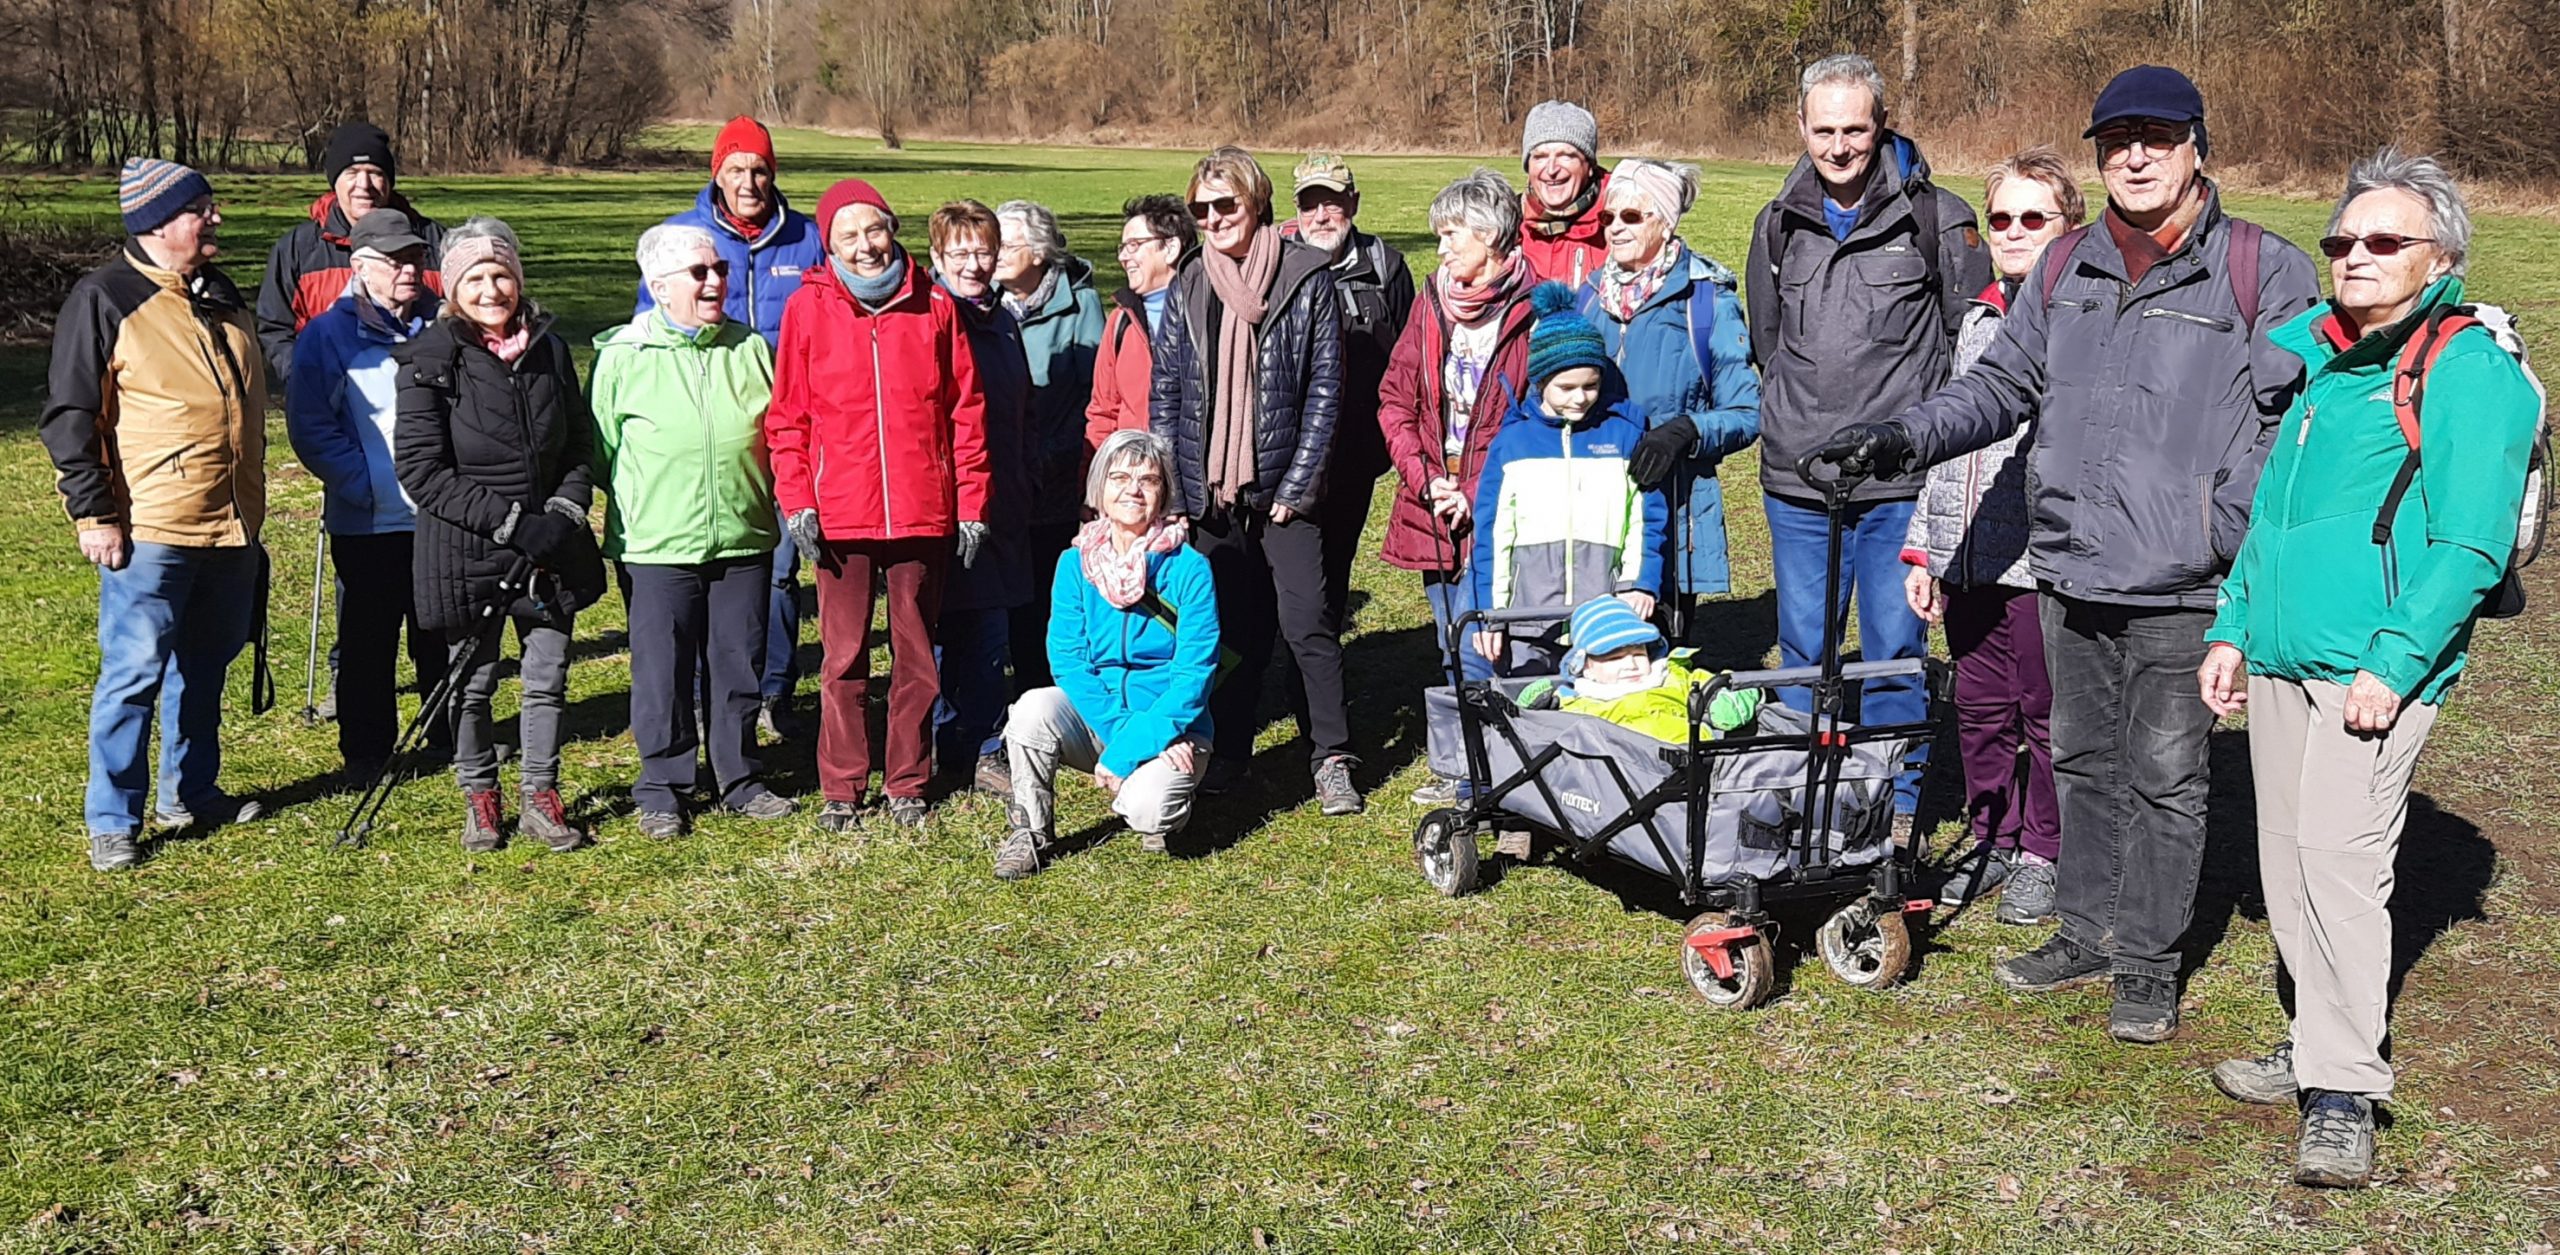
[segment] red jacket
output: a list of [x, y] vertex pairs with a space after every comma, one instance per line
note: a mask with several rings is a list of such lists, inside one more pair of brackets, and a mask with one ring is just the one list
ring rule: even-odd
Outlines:
[[1093, 383], [1086, 413], [1085, 444], [1088, 459], [1113, 432], [1124, 429], [1148, 429], [1152, 359], [1150, 334], [1144, 318], [1142, 299], [1124, 287], [1112, 297], [1094, 369]]
[[[1429, 481], [1447, 475], [1443, 363], [1447, 347], [1446, 321], [1435, 282], [1426, 282], [1393, 352], [1381, 388], [1379, 423], [1400, 480], [1380, 555], [1390, 565], [1417, 571], [1454, 571], [1462, 568], [1471, 542], [1464, 527], [1452, 537], [1427, 508]], [[1503, 419], [1527, 389], [1529, 335], [1534, 316], [1526, 288], [1500, 316], [1501, 326], [1475, 405], [1459, 473], [1461, 491], [1472, 502], [1488, 447]]]
[[[1604, 172], [1599, 177], [1599, 189], [1590, 207], [1560, 235], [1540, 235], [1529, 220], [1524, 219], [1521, 235], [1523, 255], [1538, 279], [1558, 281], [1576, 289], [1600, 271], [1607, 261], [1606, 222], [1603, 208], [1607, 199], [1608, 175]], [[1524, 201], [1524, 212], [1534, 217], [1536, 210], [1533, 202]]]
[[786, 519], [804, 509], [817, 509], [823, 536], [835, 542], [953, 536], [960, 521], [985, 521], [990, 475], [985, 428], [985, 400], [959, 309], [912, 260], [904, 289], [878, 314], [853, 299], [827, 261], [809, 268], [783, 310], [772, 400], [765, 422], [778, 502]]

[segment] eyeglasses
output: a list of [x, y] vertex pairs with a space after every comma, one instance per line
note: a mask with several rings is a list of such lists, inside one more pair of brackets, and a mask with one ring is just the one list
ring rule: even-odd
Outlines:
[[1187, 207], [1194, 220], [1206, 221], [1214, 215], [1221, 217], [1232, 215], [1238, 211], [1241, 202], [1236, 196], [1225, 196], [1205, 201], [1189, 201]]
[[697, 263], [685, 268], [681, 273], [687, 274], [696, 283], [705, 282], [708, 277], [715, 274], [725, 279], [730, 273], [730, 264], [725, 258], [708, 264]]
[[1626, 208], [1611, 214], [1604, 214], [1604, 221], [1612, 221], [1631, 226], [1640, 225], [1653, 217], [1651, 211], [1639, 208]]
[[2112, 126], [2098, 132], [2094, 139], [2103, 157], [2111, 159], [2130, 150], [2133, 145], [2140, 144], [2150, 155], [2165, 155], [2193, 138], [2192, 124], [2160, 121], [2153, 121], [2136, 126]]
[[1133, 239], [1124, 239], [1118, 246], [1118, 253], [1124, 255], [1150, 244], [1170, 241], [1176, 237], [1160, 235], [1148, 235]]
[[2411, 237], [2388, 233], [2376, 233], [2362, 236], [2335, 235], [2322, 238], [2319, 242], [2320, 251], [2329, 259], [2340, 260], [2347, 258], [2358, 244], [2362, 244], [2370, 255], [2377, 258], [2385, 258], [2395, 256], [2404, 249], [2414, 245], [2436, 243], [2432, 237]]
[[2006, 232], [2013, 223], [2020, 225], [2030, 232], [2043, 230], [2047, 225], [2060, 220], [2058, 215], [2050, 215], [2037, 210], [2014, 214], [2004, 211], [1996, 211], [1987, 215], [1986, 221], [1993, 232]]

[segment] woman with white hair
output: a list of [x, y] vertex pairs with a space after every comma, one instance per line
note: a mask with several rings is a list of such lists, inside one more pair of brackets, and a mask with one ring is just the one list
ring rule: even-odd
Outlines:
[[2437, 162], [2385, 149], [2354, 167], [2321, 244], [2336, 295], [2273, 331], [2271, 342], [2305, 362], [2309, 380], [2292, 402], [2257, 485], [2248, 530], [2221, 593], [2199, 678], [2202, 700], [2218, 715], [2245, 709], [2255, 783], [2259, 862], [2271, 932], [2295, 990], [2290, 1036], [2263, 1058], [2231, 1060], [2213, 1070], [2216, 1085], [2242, 1102], [2301, 1105], [2295, 1180], [2301, 1184], [2360, 1188], [2371, 1178], [2376, 1104], [2390, 1100], [2395, 1078], [2386, 1050], [2394, 933], [2388, 907], [2414, 768], [2483, 614], [2515, 612], [2510, 568], [2544, 409], [2540, 386], [2509, 351], [2513, 325], [2500, 310], [2463, 304], [2463, 276], [2472, 227], [2460, 190]]
[[[1045, 571], [1074, 536], [1082, 518], [1081, 475], [1085, 461], [1085, 414], [1092, 395], [1095, 364], [1104, 331], [1104, 310], [1089, 263], [1071, 254], [1055, 214], [1046, 206], [1027, 200], [1010, 200], [995, 209], [1001, 235], [995, 277], [1031, 368], [1031, 392], [1023, 441], [1029, 465], [1028, 552], [1037, 569]], [[1044, 600], [1036, 597], [1012, 615], [1011, 634], [1017, 692], [1044, 686], [1050, 681], [1041, 649], [1047, 615]]]
[[1631, 158], [1616, 167], [1602, 199], [1609, 260], [1582, 288], [1581, 305], [1623, 375], [1627, 398], [1645, 415], [1648, 430], [1631, 455], [1630, 474], [1640, 488], [1665, 492], [1673, 512], [1666, 534], [1665, 595], [1676, 634], [1686, 634], [1692, 596], [1726, 593], [1730, 586], [1722, 496], [1716, 473], [1720, 460], [1750, 445], [1759, 435], [1760, 388], [1733, 272], [1689, 248], [1677, 230], [1698, 196], [1699, 171], [1694, 165]]
[[1047, 646], [1056, 686], [1030, 690], [1011, 709], [1004, 739], [1011, 757], [1010, 830], [994, 858], [998, 878], [1019, 879], [1037, 872], [1055, 835], [1055, 780], [1061, 767], [1088, 771], [1151, 852], [1186, 825], [1200, 777], [1211, 757], [1210, 690], [1221, 672], [1218, 610], [1209, 560], [1188, 545], [1188, 521], [1168, 511], [1175, 469], [1168, 441], [1146, 430], [1122, 430], [1105, 439], [1086, 476], [1086, 502], [1100, 517], [1084, 524], [1054, 570]]
[[[731, 268], [708, 231], [696, 225], [660, 224], [641, 235], [636, 258], [651, 299], [640, 313], [597, 336], [592, 382], [597, 472], [608, 495], [603, 553], [618, 563], [629, 613], [631, 723], [642, 764], [633, 792], [643, 835], [668, 840], [685, 832], [682, 796], [697, 786], [697, 749], [707, 748], [720, 809], [761, 819], [788, 816], [795, 806], [760, 783], [756, 733], [768, 624], [767, 572], [780, 532], [762, 423], [772, 392], [773, 358], [762, 336], [724, 315]], [[707, 709], [696, 711], [696, 692], [707, 693]], [[697, 747], [697, 726], [710, 743]]]

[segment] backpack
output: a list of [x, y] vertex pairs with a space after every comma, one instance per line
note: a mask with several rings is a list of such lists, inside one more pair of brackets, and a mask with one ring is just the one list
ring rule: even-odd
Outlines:
[[[2527, 599], [2518, 573], [2537, 559], [2548, 528], [2551, 504], [2546, 482], [2550, 440], [2544, 388], [2533, 370], [2513, 316], [2495, 305], [2440, 306], [2427, 315], [2422, 328], [2404, 348], [2393, 377], [2393, 410], [2409, 450], [2376, 516], [2371, 538], [2388, 556], [2395, 517], [2420, 468], [2421, 416], [2428, 374], [2457, 334], [2476, 327], [2515, 360], [2537, 397], [2537, 413], [2515, 543], [2500, 583], [2489, 595], [2484, 613], [2489, 618], [2510, 618], [2522, 613]], [[2396, 570], [2389, 572], [2392, 595], [2397, 596]]]
[[[2228, 219], [2230, 230], [2225, 274], [2242, 317], [2241, 327], [2245, 335], [2254, 335], [2261, 310], [2259, 282], [2263, 228], [2236, 217]], [[2042, 274], [2041, 295], [2048, 309], [2056, 289], [2070, 267], [2076, 248], [2093, 227], [2085, 223], [2057, 238], [2046, 250], [2046, 258], [2054, 259]]]

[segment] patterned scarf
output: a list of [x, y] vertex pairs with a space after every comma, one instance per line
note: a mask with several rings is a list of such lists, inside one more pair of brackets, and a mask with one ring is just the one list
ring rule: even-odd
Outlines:
[[1276, 278], [1282, 250], [1282, 236], [1268, 225], [1256, 229], [1244, 259], [1233, 258], [1213, 247], [1202, 249], [1198, 257], [1225, 313], [1216, 337], [1216, 390], [1207, 437], [1207, 482], [1214, 504], [1232, 505], [1241, 489], [1251, 484], [1256, 472], [1254, 454], [1258, 383], [1258, 328], [1267, 313], [1266, 299]]
[[1663, 286], [1674, 265], [1685, 258], [1686, 246], [1676, 235], [1668, 238], [1654, 260], [1640, 271], [1630, 272], [1622, 268], [1614, 259], [1607, 263], [1599, 277], [1601, 303], [1604, 310], [1619, 322], [1629, 322], [1638, 310]]
[[1529, 277], [1520, 253], [1515, 250], [1505, 256], [1499, 269], [1476, 288], [1459, 285], [1445, 268], [1433, 276], [1443, 305], [1453, 323], [1472, 327], [1497, 310], [1507, 307], [1523, 288]]
[[1072, 542], [1079, 553], [1081, 569], [1088, 583], [1115, 608], [1127, 611], [1145, 596], [1149, 556], [1170, 554], [1188, 542], [1188, 521], [1178, 516], [1163, 518], [1124, 550], [1116, 549], [1111, 540], [1114, 524], [1100, 517], [1084, 524]]
[[1532, 193], [1524, 197], [1524, 219], [1529, 230], [1536, 235], [1550, 238], [1568, 233], [1597, 202], [1600, 191], [1600, 179], [1595, 176], [1587, 182], [1581, 193], [1563, 209], [1547, 211]]
[[1002, 300], [1007, 309], [1020, 321], [1041, 310], [1052, 299], [1063, 269], [1061, 265], [1053, 264], [1047, 268], [1041, 281], [1029, 295], [1018, 298], [1009, 291], [1003, 293]]

